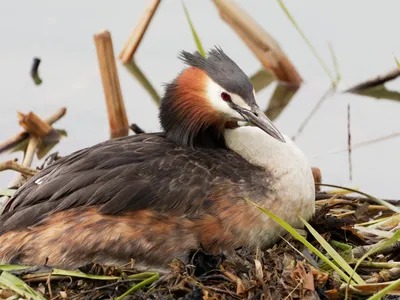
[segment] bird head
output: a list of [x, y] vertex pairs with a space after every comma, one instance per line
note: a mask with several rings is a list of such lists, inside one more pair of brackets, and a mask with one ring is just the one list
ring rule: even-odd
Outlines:
[[192, 147], [203, 143], [207, 143], [211, 140], [223, 143], [223, 132], [225, 128], [239, 127], [239, 121], [244, 121], [252, 124], [279, 141], [285, 142], [284, 137], [259, 107], [256, 102], [256, 95], [252, 84], [249, 78], [238, 66], [235, 62], [231, 59], [219, 48], [214, 48], [208, 52], [207, 57], [203, 57], [199, 52], [191, 53], [185, 51], [181, 52], [180, 57], [187, 66], [172, 82], [166, 85], [166, 90], [160, 106], [160, 118], [161, 124], [168, 137], [183, 146]]

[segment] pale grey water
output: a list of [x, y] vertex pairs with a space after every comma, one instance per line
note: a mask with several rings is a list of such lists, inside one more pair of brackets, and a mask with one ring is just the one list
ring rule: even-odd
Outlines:
[[[108, 139], [108, 124], [93, 38], [93, 34], [104, 28], [111, 31], [116, 55], [121, 48], [148, 2], [143, 0], [123, 1], [88, 0], [52, 1], [37, 0], [33, 1], [3, 1], [0, 5], [1, 51], [0, 60], [0, 94], [1, 102], [0, 141], [20, 131], [15, 111], [27, 112], [32, 110], [44, 118], [62, 106], [68, 107], [68, 113], [55, 127], [67, 129], [69, 136], [55, 148], [63, 155]], [[337, 94], [325, 102], [297, 140], [313, 165], [322, 169], [324, 182], [359, 187], [366, 192], [382, 197], [400, 197], [398, 184], [400, 137], [353, 150], [353, 180], [349, 183], [347, 151], [331, 154], [332, 150], [347, 148], [347, 103], [351, 105], [351, 122], [353, 143], [369, 140], [400, 131], [400, 103], [346, 94]], [[398, 38], [400, 25], [400, 2], [396, 0], [388, 1], [292, 1], [285, 1], [288, 8], [321, 55], [332, 69], [328, 41], [332, 42], [339, 64], [342, 81], [339, 87], [344, 88], [394, 68], [394, 55], [400, 58], [400, 43]], [[282, 131], [292, 136], [330, 84], [330, 80], [275, 1], [236, 1], [277, 39], [306, 82], [275, 122]], [[194, 50], [195, 46], [180, 1], [164, 0], [152, 23], [136, 55], [136, 61], [161, 95], [162, 83], [170, 80], [182, 69], [182, 63], [175, 58], [181, 49]], [[205, 48], [220, 45], [250, 76], [259, 69], [260, 64], [235, 33], [220, 19], [212, 1], [185, 1], [192, 19]], [[150, 97], [122, 66], [118, 63], [121, 84], [130, 123], [135, 122], [147, 131], [159, 130], [156, 107]], [[41, 58], [40, 74], [44, 81], [38, 88], [28, 74], [34, 55]], [[275, 87], [271, 86], [258, 94], [258, 103], [265, 108]], [[0, 186], [5, 187], [15, 175], [10, 171], [0, 173]], [[387, 85], [394, 90], [399, 90], [400, 85], [398, 79]], [[12, 155], [1, 155], [1, 161], [16, 156]]]

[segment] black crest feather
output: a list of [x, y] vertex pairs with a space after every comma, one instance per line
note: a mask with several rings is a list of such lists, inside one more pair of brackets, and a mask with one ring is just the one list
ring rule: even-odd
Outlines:
[[215, 47], [207, 53], [207, 57], [203, 57], [198, 51], [191, 53], [186, 51], [182, 51], [179, 56], [182, 61], [189, 66], [198, 68], [206, 72], [208, 76], [225, 89], [230, 92], [237, 94], [243, 98], [243, 99], [252, 100], [253, 86], [249, 78], [233, 60], [219, 47]]

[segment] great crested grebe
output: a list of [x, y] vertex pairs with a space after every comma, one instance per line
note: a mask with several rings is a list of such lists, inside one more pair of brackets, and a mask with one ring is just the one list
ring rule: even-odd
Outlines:
[[[220, 48], [211, 49], [206, 59], [198, 53], [181, 52], [181, 58], [188, 66], [166, 87], [159, 114], [164, 133], [147, 133], [110, 140], [76, 152], [60, 159], [31, 178], [7, 203], [0, 217], [0, 262], [30, 265], [42, 265], [75, 268], [91, 262], [106, 264], [124, 264], [135, 258], [139, 266], [147, 268], [163, 268], [175, 258], [186, 259], [189, 252], [202, 246], [205, 250], [215, 254], [242, 246], [266, 248], [276, 242], [283, 229], [244, 199], [248, 199], [273, 212], [295, 227], [302, 227], [298, 215], [308, 220], [314, 213], [315, 189], [311, 169], [304, 155], [289, 138], [282, 135], [256, 104], [254, 89], [248, 77]], [[246, 121], [256, 126], [239, 126], [238, 121]]]

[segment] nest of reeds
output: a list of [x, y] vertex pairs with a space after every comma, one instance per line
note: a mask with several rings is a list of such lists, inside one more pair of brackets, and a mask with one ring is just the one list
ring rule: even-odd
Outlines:
[[[349, 299], [367, 299], [371, 297], [380, 297], [378, 293], [387, 294], [384, 299], [397, 299], [400, 294], [400, 243], [399, 239], [400, 215], [391, 211], [388, 207], [375, 204], [370, 198], [347, 196], [341, 193], [318, 192], [316, 198], [317, 212], [301, 234], [312, 247], [308, 246], [289, 233], [285, 236], [273, 247], [263, 252], [250, 253], [246, 248], [238, 249], [228, 257], [221, 255], [216, 257], [206, 253], [200, 249], [192, 254], [190, 262], [186, 264], [176, 259], [170, 265], [170, 272], [165, 274], [151, 273], [137, 273], [134, 261], [124, 266], [105, 266], [93, 264], [82, 267], [79, 271], [56, 270], [42, 265], [23, 269], [19, 266], [0, 266], [4, 270], [0, 277], [0, 299], [22, 296], [33, 299], [281, 299], [345, 299], [346, 292]], [[397, 207], [400, 201], [386, 200]], [[335, 251], [327, 249], [321, 238]], [[322, 254], [323, 258], [319, 257], [316, 251]], [[337, 253], [342, 260], [336, 258]], [[332, 263], [339, 269], [334, 269]]]

